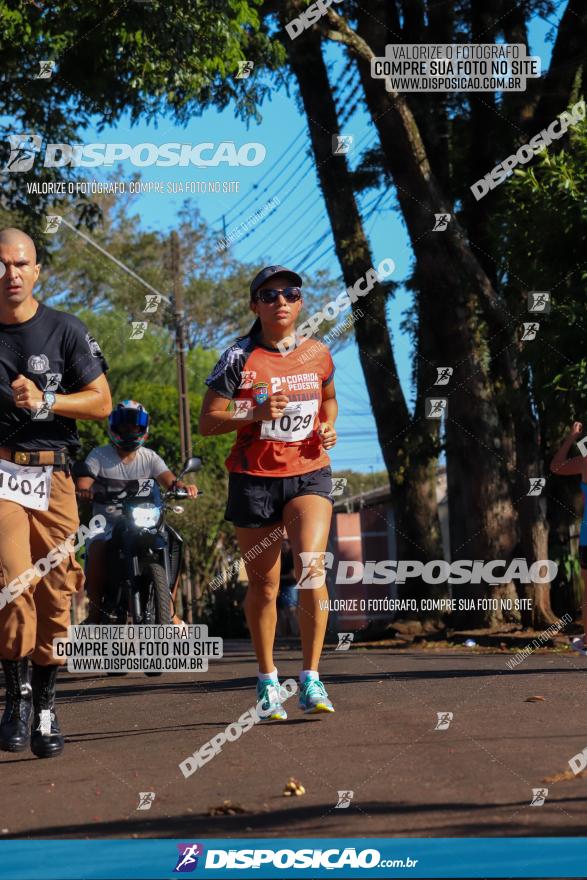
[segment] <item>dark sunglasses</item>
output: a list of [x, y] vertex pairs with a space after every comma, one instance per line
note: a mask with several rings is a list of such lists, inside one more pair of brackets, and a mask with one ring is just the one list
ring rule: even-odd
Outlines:
[[302, 295], [300, 288], [296, 287], [289, 287], [282, 290], [268, 289], [261, 290], [256, 294], [255, 301], [261, 300], [260, 301], [266, 304], [272, 304], [276, 302], [281, 293], [287, 302], [292, 303], [299, 301]]

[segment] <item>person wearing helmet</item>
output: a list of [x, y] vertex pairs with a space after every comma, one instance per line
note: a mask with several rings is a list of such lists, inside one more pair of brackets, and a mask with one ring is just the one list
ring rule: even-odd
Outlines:
[[[108, 418], [108, 433], [111, 443], [91, 450], [84, 463], [92, 476], [79, 477], [76, 482], [78, 497], [85, 500], [93, 500], [93, 486], [95, 481], [112, 489], [123, 489], [126, 483], [135, 480], [155, 479], [165, 491], [174, 486], [185, 488], [192, 497], [197, 496], [197, 487], [179, 482], [159, 454], [144, 445], [148, 437], [149, 413], [139, 402], [126, 399], [117, 405]], [[98, 623], [101, 600], [105, 587], [107, 542], [112, 538], [113, 528], [120, 511], [110, 511], [108, 505], [93, 501], [93, 516], [102, 515], [106, 521], [105, 529], [86, 543], [86, 589], [89, 601], [89, 613], [84, 623], [91, 624]], [[173, 622], [179, 625], [181, 621], [174, 615]]]

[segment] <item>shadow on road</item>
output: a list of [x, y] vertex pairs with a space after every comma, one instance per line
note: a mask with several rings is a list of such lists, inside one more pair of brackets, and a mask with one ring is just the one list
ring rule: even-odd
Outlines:
[[[5, 835], [3, 839], [13, 839], [97, 837], [128, 837], [132, 834], [157, 838], [200, 837], [237, 837], [241, 836], [314, 837], [348, 836], [358, 818], [368, 816], [374, 819], [394, 818], [394, 826], [388, 826], [376, 821], [373, 830], [363, 827], [360, 836], [416, 837], [533, 836], [529, 832], [536, 833], [536, 827], [513, 822], [505, 815], [502, 821], [495, 819], [495, 811], [524, 808], [529, 805], [526, 801], [481, 804], [470, 802], [421, 804], [373, 802], [361, 803], [360, 809], [350, 808], [335, 813], [333, 804], [293, 805], [265, 812], [213, 817], [192, 814], [144, 819], [99, 822], [62, 826], [43, 826], [23, 834]], [[448, 812], [486, 812], [490, 814], [487, 822], [447, 824], [442, 827], [427, 828], [420, 822], [410, 828], [397, 828], [397, 819], [402, 816], [434, 814]], [[539, 827], [540, 835], [560, 837], [584, 835], [584, 824], [577, 816], [577, 824], [552, 824], [542, 821]], [[584, 803], [584, 797], [558, 798], [556, 804]]]

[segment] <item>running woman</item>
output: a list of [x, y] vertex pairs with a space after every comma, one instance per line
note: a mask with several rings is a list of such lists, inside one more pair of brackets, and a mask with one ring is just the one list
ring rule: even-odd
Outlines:
[[278, 676], [273, 657], [281, 560], [282, 526], [286, 528], [293, 551], [296, 577], [310, 588], [300, 589], [299, 616], [303, 657], [299, 706], [306, 713], [335, 712], [318, 672], [328, 616], [328, 596], [324, 573], [324, 559], [332, 513], [332, 479], [328, 451], [336, 442], [335, 422], [338, 410], [333, 380], [334, 366], [328, 348], [318, 340], [308, 339], [294, 348], [283, 344], [284, 355], [277, 345], [294, 338], [296, 321], [302, 307], [301, 276], [281, 266], [268, 266], [258, 273], [250, 285], [250, 307], [257, 317], [250, 331], [225, 351], [206, 382], [208, 386], [200, 417], [200, 432], [205, 436], [236, 431], [236, 440], [226, 461], [229, 477], [229, 492], [225, 518], [233, 522], [249, 582], [244, 608], [258, 663], [257, 697], [265, 720], [283, 720], [288, 717], [280, 701]]
[[581, 475], [581, 486], [584, 502], [583, 518], [580, 531], [579, 546], [579, 557], [582, 579], [584, 587], [582, 606], [582, 615], [584, 631], [584, 635], [571, 640], [572, 648], [587, 656], [587, 648], [585, 641], [587, 630], [587, 457], [577, 456], [567, 459], [570, 448], [583, 433], [583, 426], [581, 422], [574, 422], [570, 431], [560, 448], [553, 458], [550, 467], [552, 473], [563, 476], [572, 475]]

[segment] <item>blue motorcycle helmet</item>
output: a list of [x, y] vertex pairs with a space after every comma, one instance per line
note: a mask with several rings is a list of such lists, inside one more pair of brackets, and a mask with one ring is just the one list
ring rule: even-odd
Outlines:
[[108, 418], [108, 434], [113, 445], [124, 451], [134, 451], [143, 445], [148, 435], [149, 415], [146, 409], [137, 401], [127, 399], [120, 402], [113, 410]]

